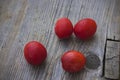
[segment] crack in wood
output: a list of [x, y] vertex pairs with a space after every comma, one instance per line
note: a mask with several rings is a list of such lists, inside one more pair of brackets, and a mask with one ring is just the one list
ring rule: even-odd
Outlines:
[[110, 39], [109, 38], [106, 40], [111, 41], [120, 42], [120, 40]]
[[119, 57], [120, 55], [116, 55], [109, 58], [106, 58], [106, 60], [111, 60], [111, 59]]

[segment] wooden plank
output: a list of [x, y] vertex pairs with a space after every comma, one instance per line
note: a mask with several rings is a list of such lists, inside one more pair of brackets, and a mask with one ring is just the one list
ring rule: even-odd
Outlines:
[[107, 78], [114, 79], [118, 79], [119, 77], [120, 72], [119, 71], [120, 57], [120, 42], [111, 41], [107, 41], [106, 53], [105, 62], [105, 77]]
[[[111, 15], [107, 15], [112, 12], [114, 8], [113, 8], [115, 4], [115, 1], [111, 0], [95, 0], [91, 1], [87, 0], [86, 1], [82, 0], [40, 0], [32, 1], [34, 0], [29, 0], [25, 3], [26, 5], [27, 6], [23, 6], [23, 2], [26, 0], [19, 0], [14, 3], [10, 3], [13, 7], [17, 7], [14, 4], [18, 3], [18, 7], [15, 9], [20, 8], [19, 10], [22, 8], [24, 15], [26, 12], [26, 15], [21, 17], [23, 18], [21, 20], [18, 16], [20, 15], [17, 15], [17, 20], [14, 21], [20, 22], [17, 28], [14, 29], [9, 35], [8, 33], [9, 37], [3, 42], [5, 46], [1, 45], [0, 58], [0, 80], [40, 80], [69, 80], [98, 80], [102, 80], [101, 76], [102, 74], [102, 67], [103, 67], [102, 63], [106, 38], [107, 32], [107, 25], [109, 25], [109, 20], [111, 19]], [[54, 26], [57, 19], [64, 16], [70, 18], [74, 25], [79, 19], [81, 19], [86, 17], [90, 17], [94, 19], [95, 19], [98, 25], [98, 29], [96, 35], [90, 40], [86, 41], [82, 41], [75, 38], [75, 36], [74, 36], [67, 40], [59, 40], [54, 33]], [[98, 68], [93, 70], [89, 69], [85, 69], [78, 73], [72, 74], [70, 74], [66, 72], [62, 69], [60, 59], [62, 54], [66, 51], [70, 50], [74, 49], [82, 52], [87, 56], [91, 55], [91, 53], [95, 53], [98, 57], [99, 58], [101, 63], [99, 67]], [[24, 46], [27, 42], [32, 40], [36, 40], [42, 43], [46, 47], [48, 52], [48, 56], [46, 60], [42, 65], [37, 67], [29, 65], [25, 60], [23, 54], [23, 50]], [[19, 1], [24, 1], [20, 4]], [[19, 12], [19, 11], [15, 11], [15, 12]], [[12, 25], [14, 24], [9, 23]]]
[[114, 7], [113, 11], [111, 15], [110, 24], [108, 26], [108, 39], [117, 40], [119, 40], [120, 42], [120, 7], [119, 9], [120, 5], [120, 0], [116, 0], [115, 2], [116, 6], [115, 4]]

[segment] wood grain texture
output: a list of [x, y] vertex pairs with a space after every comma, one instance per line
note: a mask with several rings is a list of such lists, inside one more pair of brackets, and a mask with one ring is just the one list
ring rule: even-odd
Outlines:
[[[103, 64], [103, 60], [105, 44], [107, 37], [108, 25], [110, 25], [110, 19], [114, 16], [108, 15], [113, 12], [115, 8], [113, 7], [117, 4], [115, 0], [91, 0], [93, 1], [85, 0], [34, 0], [14, 0], [8, 1], [10, 0], [3, 0], [5, 1], [1, 1], [0, 14], [0, 67], [0, 80], [53, 80], [104, 80], [102, 76]], [[98, 28], [96, 33], [94, 37], [91, 39], [87, 41], [83, 41], [79, 40], [73, 35], [70, 39], [64, 40], [59, 40], [56, 36], [54, 32], [54, 27], [56, 20], [61, 17], [68, 17], [72, 22], [74, 24], [80, 19], [88, 17], [92, 18], [97, 22]], [[92, 70], [86, 68], [81, 71], [77, 73], [72, 74], [65, 72], [62, 68], [60, 58], [61, 60], [61, 55], [65, 52], [72, 49], [77, 50], [82, 52], [87, 56], [91, 55], [93, 53], [99, 57], [100, 61], [100, 66], [96, 69]], [[44, 63], [40, 66], [33, 66], [27, 63], [24, 58], [23, 53], [24, 45], [31, 40], [36, 40], [40, 42], [46, 47], [48, 54], [47, 58]], [[11, 13], [12, 14], [11, 16], [7, 16]], [[6, 12], [6, 14], [3, 13]], [[1, 4], [3, 3], [4, 5]]]
[[105, 65], [105, 77], [108, 78], [114, 79], [118, 79], [119, 77], [120, 72], [119, 71], [120, 57], [120, 42], [108, 41], [107, 42], [106, 52]]
[[111, 18], [109, 22], [111, 23], [107, 26], [109, 27], [108, 30], [108, 39], [116, 40], [120, 41], [120, 7], [119, 9], [120, 5], [120, 0], [116, 0], [115, 2], [116, 6], [115, 4], [114, 7], [112, 8], [114, 8], [112, 12], [108, 14], [112, 17]]

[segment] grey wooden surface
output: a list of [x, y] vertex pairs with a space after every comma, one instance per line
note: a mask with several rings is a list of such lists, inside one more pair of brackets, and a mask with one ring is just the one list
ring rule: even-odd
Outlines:
[[[115, 43], [115, 44], [119, 44], [120, 40], [120, 1], [118, 0], [63, 0], [0, 0], [0, 80], [95, 80], [118, 79], [119, 70], [118, 69], [120, 60], [119, 57], [115, 60], [111, 58], [111, 62], [106, 61], [109, 54], [114, 54], [114, 56], [119, 56], [120, 52], [119, 51], [120, 45], [116, 46], [110, 46], [117, 49], [118, 50], [111, 51], [113, 52], [108, 51], [108, 46]], [[68, 17], [72, 22], [74, 24], [79, 20], [83, 18], [89, 17], [94, 19], [96, 22], [98, 27], [95, 35], [92, 39], [85, 41], [78, 40], [73, 34], [70, 39], [66, 40], [59, 40], [56, 36], [54, 32], [54, 27], [56, 20], [61, 17]], [[94, 54], [98, 56], [100, 60], [100, 64], [98, 68], [94, 69], [95, 70], [86, 68], [81, 71], [77, 73], [71, 74], [66, 72], [62, 69], [60, 59], [62, 54], [67, 51], [72, 49], [77, 50], [82, 52], [87, 56]], [[47, 49], [48, 55], [46, 61], [40, 66], [33, 66], [27, 63], [24, 58], [23, 53], [24, 45], [31, 40], [36, 40], [42, 43]], [[116, 67], [111, 68], [105, 66], [112, 66], [112, 65], [114, 61]], [[113, 73], [115, 69], [117, 73], [118, 74], [114, 73], [113, 75], [109, 75], [113, 70]], [[115, 62], [117, 61], [118, 63]], [[90, 62], [93, 63], [95, 62]], [[112, 71], [107, 71], [110, 70]]]
[[120, 42], [108, 41], [107, 42], [107, 46], [106, 49], [107, 47], [106, 52], [105, 65], [105, 77], [114, 79], [118, 79], [119, 77], [119, 72], [118, 74], [119, 69], [119, 65], [120, 61], [119, 62], [120, 58], [119, 59], [120, 55], [118, 52], [120, 52]]

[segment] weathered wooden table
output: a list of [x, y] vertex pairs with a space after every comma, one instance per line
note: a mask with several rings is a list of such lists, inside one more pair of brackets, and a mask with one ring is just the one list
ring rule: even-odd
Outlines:
[[[119, 79], [119, 74], [120, 52], [120, 0], [0, 0], [0, 80], [102, 80]], [[97, 31], [95, 35], [92, 39], [85, 41], [78, 40], [74, 35], [69, 39], [67, 40], [59, 40], [56, 36], [54, 32], [54, 27], [56, 20], [61, 17], [68, 17], [72, 22], [74, 24], [79, 20], [86, 17], [93, 18], [97, 23], [97, 27], [98, 25]], [[81, 71], [77, 73], [70, 74], [70, 73], [64, 71], [61, 66], [61, 62], [60, 59], [62, 54], [67, 51], [72, 49], [77, 50], [82, 52], [86, 55], [86, 57], [92, 62], [87, 64], [86, 68]], [[27, 63], [25, 59], [24, 60], [23, 51], [24, 45], [31, 40], [36, 40], [42, 43], [47, 49], [48, 55], [46, 61], [40, 66], [33, 66]], [[94, 56], [93, 55], [93, 54], [97, 56], [96, 57]]]

